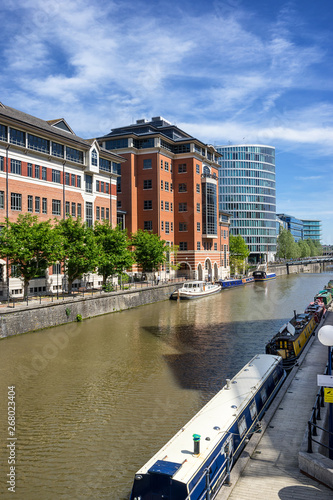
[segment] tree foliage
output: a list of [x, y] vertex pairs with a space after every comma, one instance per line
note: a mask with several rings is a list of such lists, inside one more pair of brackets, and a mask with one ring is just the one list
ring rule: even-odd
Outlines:
[[71, 217], [59, 221], [56, 228], [63, 246], [64, 257], [63, 266], [68, 279], [68, 291], [71, 292], [72, 288], [72, 284], [74, 280], [79, 278], [86, 273], [95, 271], [98, 265], [98, 260], [101, 253], [101, 247], [94, 235], [93, 229], [89, 227], [79, 219], [75, 220]]
[[230, 235], [229, 240], [229, 255], [230, 265], [236, 274], [238, 269], [244, 269], [245, 265], [245, 259], [249, 256], [250, 252], [247, 245], [245, 241], [241, 235], [233, 236], [235, 235]]
[[28, 293], [28, 289], [29, 281], [43, 274], [51, 264], [62, 258], [62, 247], [59, 240], [52, 228], [51, 221], [38, 222], [38, 217], [30, 214], [20, 214], [16, 222], [12, 222], [6, 220], [7, 225], [3, 229], [0, 234], [0, 241], [1, 255], [8, 257], [12, 265], [16, 267], [17, 276], [22, 276], [24, 284], [24, 298]]
[[132, 235], [131, 241], [134, 248], [134, 256], [135, 260], [145, 273], [157, 270], [166, 260], [168, 251], [170, 250], [165, 241], [161, 239], [159, 235], [146, 231], [140, 229]]
[[277, 241], [277, 258], [288, 259], [303, 258], [315, 256], [322, 255], [322, 248], [319, 242], [315, 241], [311, 239], [304, 240], [300, 240], [296, 243], [290, 231], [284, 228], [280, 232]]
[[94, 233], [101, 250], [98, 260], [98, 273], [103, 276], [103, 286], [105, 286], [108, 278], [116, 274], [121, 274], [123, 270], [131, 267], [133, 263], [133, 255], [129, 248], [130, 242], [126, 230], [122, 230], [118, 225], [113, 229], [108, 221], [104, 219], [103, 223], [96, 223], [94, 229]]

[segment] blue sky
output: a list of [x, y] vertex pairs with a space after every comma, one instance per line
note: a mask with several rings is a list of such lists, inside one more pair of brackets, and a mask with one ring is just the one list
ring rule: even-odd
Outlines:
[[201, 140], [215, 145], [249, 143], [266, 144], [276, 146], [277, 211], [288, 213], [300, 218], [322, 219], [323, 242], [333, 244], [333, 71], [332, 63], [333, 39], [333, 4], [331, 0], [298, 0], [294, 1], [268, 0], [167, 0], [146, 1], [108, 0], [6, 0], [1, 8], [0, 57], [0, 102], [44, 119], [64, 117], [78, 135], [87, 138], [103, 135], [113, 128], [131, 123], [138, 119], [161, 115]]

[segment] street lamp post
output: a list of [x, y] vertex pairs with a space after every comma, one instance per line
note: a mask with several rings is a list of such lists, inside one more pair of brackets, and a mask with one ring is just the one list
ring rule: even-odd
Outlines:
[[[321, 327], [318, 333], [318, 340], [324, 345], [328, 347], [328, 375], [332, 375], [332, 358], [333, 336], [333, 325], [325, 325]], [[333, 403], [328, 403], [329, 405], [329, 436], [329, 458], [333, 460]]]

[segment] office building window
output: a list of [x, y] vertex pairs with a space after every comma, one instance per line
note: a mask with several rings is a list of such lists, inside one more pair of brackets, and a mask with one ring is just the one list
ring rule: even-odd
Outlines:
[[179, 203], [179, 212], [186, 212], [187, 210], [187, 204], [186, 202], [184, 203]]
[[163, 160], [161, 160], [161, 168], [163, 171]]
[[200, 222], [197, 222], [197, 232], [200, 232], [201, 230], [201, 226]]
[[163, 232], [164, 228], [164, 221], [161, 221], [161, 229]]
[[197, 209], [197, 212], [200, 213], [200, 203], [197, 203], [196, 205]]
[[95, 149], [93, 149], [91, 155], [91, 161], [93, 166], [97, 166], [98, 164], [98, 157], [97, 153]]
[[47, 198], [44, 198], [43, 196], [42, 201], [42, 213], [45, 214], [47, 213]]
[[214, 250], [217, 251], [217, 244], [215, 241], [214, 246]]
[[165, 171], [169, 171], [169, 163], [167, 162], [165, 162]]
[[171, 231], [172, 233], [173, 231], [173, 222], [170, 223]]
[[71, 174], [71, 186], [75, 187], [76, 185], [76, 178], [75, 174]]
[[183, 232], [187, 231], [187, 224], [182, 222], [180, 222], [179, 225], [179, 231], [182, 232]]
[[71, 204], [71, 213], [72, 217], [76, 217], [76, 204], [77, 203], [73, 202]]
[[43, 166], [42, 169], [42, 180], [47, 180], [47, 171], [46, 167]]
[[81, 176], [79, 175], [77, 175], [77, 187], [80, 188], [81, 188]]
[[86, 202], [86, 211], [85, 218], [87, 226], [88, 227], [92, 227], [93, 223], [93, 204], [90, 202]]
[[85, 174], [85, 191], [88, 193], [92, 193], [92, 176], [90, 175]]
[[187, 171], [187, 165], [185, 164], [179, 164], [178, 167], [178, 173], [186, 173]]
[[105, 183], [102, 181], [100, 183], [100, 189], [103, 194], [105, 190], [104, 187]]
[[83, 204], [79, 203], [77, 205], [77, 216], [78, 218], [82, 218], [82, 205]]
[[109, 208], [106, 208], [105, 211], [106, 212], [105, 215], [106, 220], [109, 220]]
[[60, 171], [53, 169], [52, 170], [52, 182], [59, 183], [60, 183], [61, 176], [60, 175]]
[[144, 221], [144, 230], [151, 231], [152, 231], [153, 226], [152, 225], [152, 221]]
[[98, 180], [96, 180], [96, 191], [99, 192], [100, 190], [100, 181]]
[[151, 169], [152, 167], [152, 159], [144, 159], [143, 162], [143, 169]]
[[167, 220], [165, 223], [165, 233], [168, 234], [170, 233], [170, 224]]
[[199, 193], [200, 193], [200, 184], [196, 184], [196, 192]]
[[187, 249], [187, 242], [179, 242], [179, 250], [182, 251], [186, 251]]
[[161, 200], [161, 210], [165, 209], [164, 208], [164, 202], [165, 201]]
[[100, 220], [100, 207], [98, 206], [96, 206], [96, 220]]
[[67, 201], [65, 203], [65, 215], [68, 216], [70, 215], [70, 203], [71, 202]]
[[163, 180], [161, 180], [161, 190], [163, 190]]
[[106, 194], [109, 194], [110, 190], [109, 192], [109, 183], [105, 183], [105, 190]]
[[77, 163], [83, 164], [83, 152], [73, 148], [71, 148], [67, 146], [66, 149], [66, 159]]
[[4, 191], [0, 191], [0, 209], [4, 209]]
[[28, 141], [28, 148], [33, 150], [38, 151], [45, 153], [49, 153], [50, 151], [50, 142], [47, 140], [40, 137], [29, 134], [27, 135]]
[[0, 156], [0, 171], [4, 171], [4, 157]]
[[143, 189], [152, 189], [152, 180], [150, 179], [145, 179], [143, 182]]
[[200, 247], [200, 243], [198, 240], [197, 245], [197, 250], [198, 250], [202, 249]]
[[57, 263], [52, 265], [52, 274], [61, 274], [61, 263]]
[[152, 200], [144, 200], [144, 210], [152, 210]]
[[35, 165], [35, 178], [39, 179], [40, 177], [40, 167], [39, 165]]
[[29, 177], [33, 177], [33, 165], [30, 163], [28, 163], [27, 166], [27, 176]]
[[66, 172], [65, 175], [65, 183], [68, 187], [70, 184], [70, 174]]
[[17, 174], [21, 175], [21, 161], [19, 160], [12, 159], [10, 160], [11, 168], [11, 173]]
[[11, 210], [16, 211], [21, 211], [22, 209], [22, 195], [20, 194], [15, 193], [11, 193]]
[[58, 143], [52, 142], [52, 155], [57, 157], [64, 158], [64, 147], [63, 145]]
[[103, 207], [101, 207], [101, 219], [104, 220], [105, 218], [105, 208]]
[[22, 146], [25, 146], [25, 133], [19, 130], [18, 130], [11, 128], [10, 127], [9, 137], [10, 143]]
[[178, 192], [187, 192], [187, 184], [185, 183], [180, 183], [178, 186]]
[[165, 202], [165, 211], [169, 211], [169, 202]]
[[41, 197], [37, 196], [35, 198], [35, 211], [36, 213], [40, 213], [40, 198]]
[[33, 197], [32, 195], [28, 195], [27, 200], [27, 211], [31, 213], [33, 212]]
[[61, 201], [59, 200], [52, 199], [52, 215], [61, 215]]
[[171, 201], [170, 206], [170, 211], [173, 212], [173, 204]]
[[200, 174], [200, 165], [198, 164], [196, 164], [196, 173], [199, 174]]
[[169, 182], [165, 181], [165, 191], [169, 191]]

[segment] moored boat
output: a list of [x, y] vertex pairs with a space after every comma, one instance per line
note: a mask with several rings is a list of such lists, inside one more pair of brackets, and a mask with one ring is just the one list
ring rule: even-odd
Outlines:
[[222, 289], [220, 285], [221, 284], [202, 281], [189, 281], [184, 283], [182, 287], [176, 290], [170, 295], [170, 299], [175, 300], [190, 300], [200, 298], [217, 293], [221, 292]]
[[322, 302], [324, 303], [326, 308], [331, 304], [332, 300], [332, 295], [330, 290], [329, 289], [326, 289], [319, 291], [314, 298], [315, 301]]
[[274, 279], [276, 278], [276, 274], [274, 273], [269, 273], [265, 271], [254, 271], [253, 274], [254, 281], [257, 282], [265, 281]]
[[235, 278], [226, 279], [222, 280], [218, 280], [221, 285], [222, 289], [235, 288], [233, 287], [243, 286], [249, 283], [254, 282], [254, 279], [252, 275], [251, 277]]
[[130, 500], [160, 500], [165, 499], [176, 500], [214, 498], [227, 476], [228, 472], [243, 449], [247, 440], [255, 431], [260, 429], [260, 420], [276, 394], [286, 376], [280, 356], [256, 355], [232, 380], [227, 380], [227, 384], [163, 447], [136, 473]]
[[281, 356], [283, 360], [283, 365], [286, 370], [291, 370], [299, 357], [315, 329], [318, 323], [317, 322], [319, 310], [315, 309], [307, 308], [306, 312], [299, 314], [295, 313], [293, 318], [287, 323], [282, 326], [277, 334], [270, 340], [266, 346], [266, 354], [273, 354]]

